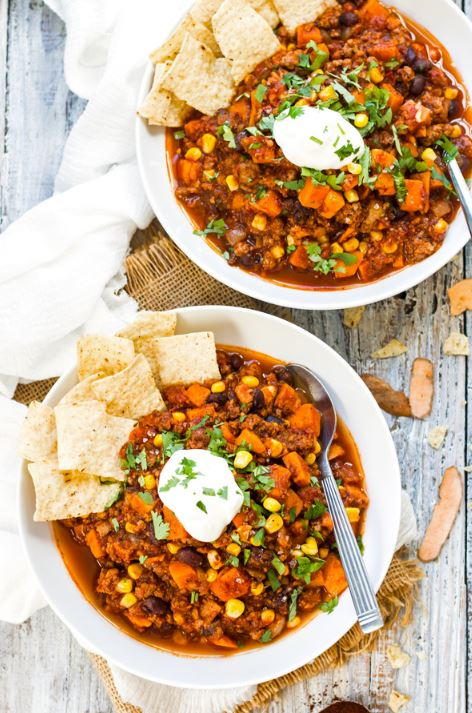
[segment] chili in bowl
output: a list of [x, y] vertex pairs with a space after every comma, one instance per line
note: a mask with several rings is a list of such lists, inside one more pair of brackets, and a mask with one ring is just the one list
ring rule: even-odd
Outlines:
[[[148, 312], [116, 337], [84, 338], [79, 342], [78, 383], [72, 374], [56, 386], [46, 405], [33, 406], [25, 446], [36, 491], [36, 523], [32, 520], [34, 498], [26, 468], [20, 490], [22, 533], [30, 560], [48, 600], [63, 619], [92, 647], [119, 665], [149, 679], [185, 686], [222, 687], [271, 677], [295, 667], [333, 643], [355, 619], [332, 531], [332, 526], [317, 479], [319, 415], [290, 382], [283, 362], [311, 353], [319, 374], [333, 388], [341, 424], [330, 456], [349, 517], [365, 553], [367, 569], [375, 588], [379, 586], [393, 551], [399, 512], [398, 468], [388, 429], [370, 394], [344, 361], [308, 333], [281, 320], [248, 310], [212, 307], [178, 310], [177, 336], [143, 337]], [[159, 355], [160, 388], [144, 376], [154, 371], [153, 352]], [[218, 347], [215, 360], [208, 325], [220, 345], [238, 340], [238, 347]], [[87, 458], [92, 458], [96, 475], [74, 469]], [[51, 412], [55, 418], [57, 443], [46, 435]], [[284, 651], [275, 673], [269, 649]], [[263, 355], [261, 346], [270, 351], [279, 346], [280, 360]], [[40, 441], [31, 428], [39, 417], [43, 427]], [[93, 339], [98, 339], [101, 357], [91, 353]], [[377, 461], [382, 455], [383, 481], [378, 480]], [[368, 418], [352, 418], [359, 408]], [[87, 425], [77, 422], [85, 409]], [[145, 388], [136, 386], [136, 369]], [[140, 350], [132, 355], [127, 340]]]
[[[215, 277], [251, 295], [280, 304], [318, 309], [364, 304], [398, 292], [426, 277], [455, 253], [467, 236], [459, 233], [464, 221], [447, 174], [447, 158], [457, 154], [465, 174], [469, 171], [472, 154], [468, 97], [457, 67], [468, 81], [468, 70], [458, 57], [454, 65], [444, 45], [419, 25], [426, 12], [426, 3], [408, 9], [414, 21], [372, 0], [368, 2], [333, 4], [319, 16], [288, 30], [282, 23], [275, 30], [280, 48], [249, 71], [235, 89], [231, 103], [210, 114], [193, 110], [186, 114], [182, 127], [163, 129], [146, 128], [142, 118], [137, 125], [138, 155], [145, 186], [160, 220], [187, 254]], [[166, 154], [170, 177], [165, 177], [144, 155], [144, 149], [162, 160]], [[442, 3], [426, 16], [441, 37]], [[170, 181], [165, 200], [156, 198], [157, 184]], [[471, 31], [463, 17], [463, 36]], [[174, 205], [168, 206], [169, 195], [174, 195]]]

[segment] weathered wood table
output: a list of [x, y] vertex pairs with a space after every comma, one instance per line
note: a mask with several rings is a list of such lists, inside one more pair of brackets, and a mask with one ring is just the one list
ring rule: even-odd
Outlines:
[[[416, 288], [388, 301], [367, 308], [358, 330], [344, 329], [340, 313], [295, 312], [292, 319], [330, 344], [359, 371], [373, 371], [401, 389], [407, 389], [411, 361], [417, 356], [429, 356], [436, 365], [436, 394], [434, 410], [428, 422], [388, 418], [401, 462], [403, 483], [412, 498], [421, 534], [428, 520], [444, 467], [454, 464], [461, 468], [472, 461], [466, 442], [472, 427], [472, 400], [467, 398], [467, 387], [472, 388], [465, 357], [442, 357], [442, 342], [452, 329], [472, 332], [472, 319], [450, 318], [446, 296], [447, 287], [465, 275], [467, 255], [457, 257], [439, 273]], [[407, 713], [465, 713], [472, 688], [467, 688], [467, 657], [471, 642], [471, 628], [467, 626], [466, 577], [472, 573], [472, 534], [471, 511], [466, 499], [458, 520], [438, 562], [427, 566], [413, 626], [396, 636], [402, 647], [412, 655], [411, 665], [395, 673], [381, 650], [374, 654], [357, 656], [344, 668], [290, 689], [270, 707], [271, 712], [316, 713], [336, 696], [357, 700], [369, 706], [373, 713], [386, 713], [388, 694], [393, 687], [412, 696], [412, 701], [403, 710]], [[83, 108], [83, 103], [69, 92], [64, 82], [62, 63], [65, 34], [61, 21], [38, 0], [0, 0], [0, 135], [2, 146], [0, 209], [2, 229], [32, 206], [52, 194], [53, 182], [67, 134]], [[20, 626], [0, 625], [0, 713], [112, 713], [111, 704], [88, 658], [50, 609], [44, 609]], [[395, 336], [408, 345], [408, 355], [380, 362], [371, 362], [369, 355], [373, 348], [383, 345]], [[449, 429], [444, 449], [435, 452], [425, 441], [429, 428], [446, 423]], [[455, 1], [472, 18], [472, 0]], [[471, 275], [472, 249], [467, 251]]]

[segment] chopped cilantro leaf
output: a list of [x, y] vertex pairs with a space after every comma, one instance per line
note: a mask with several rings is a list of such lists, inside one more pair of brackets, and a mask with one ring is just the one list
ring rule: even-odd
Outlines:
[[185, 131], [183, 130], [177, 130], [175, 131], [174, 132], [174, 137], [176, 140], [180, 140], [184, 138], [185, 138]]
[[243, 561], [244, 565], [246, 565], [250, 558], [251, 554], [251, 550], [246, 548], [246, 549], [243, 550]]
[[285, 570], [285, 565], [275, 554], [272, 560], [272, 565], [276, 571], [279, 575], [283, 575], [283, 574]]
[[358, 260], [357, 256], [349, 253], [343, 253], [345, 252], [341, 253], [336, 253], [336, 259], [339, 259], [347, 265], [351, 265], [357, 262]]
[[288, 621], [292, 621], [295, 617], [297, 613], [297, 601], [300, 591], [297, 587], [291, 592], [288, 613]]
[[145, 450], [143, 449], [135, 458], [135, 463], [140, 466], [142, 470], [146, 471], [147, 469], [147, 459]]
[[256, 89], [254, 94], [257, 101], [260, 103], [262, 102], [267, 92], [267, 87], [262, 84], [259, 84]]
[[260, 642], [264, 643], [268, 643], [272, 638], [272, 633], [270, 629], [266, 629], [260, 638]]
[[128, 443], [125, 454], [125, 459], [122, 459], [121, 464], [122, 469], [127, 470], [135, 469], [136, 463], [134, 454], [133, 449], [133, 445], [130, 443]]
[[214, 219], [209, 222], [204, 230], [193, 230], [194, 234], [200, 236], [204, 237], [209, 234], [224, 235], [224, 234], [228, 227], [223, 219]]
[[117, 532], [119, 528], [119, 523], [117, 519], [116, 518], [112, 518], [111, 521], [114, 531]]
[[204, 426], [209, 419], [209, 415], [207, 414], [196, 424], [190, 427], [187, 431], [185, 435], [186, 440], [190, 437], [191, 433], [200, 428]]
[[399, 66], [400, 65], [400, 61], [398, 59], [394, 58], [391, 59], [384, 63], [384, 66], [390, 69], [393, 69]]
[[257, 546], [263, 546], [265, 542], [265, 532], [264, 528], [261, 527], [255, 534], [252, 539], [254, 545]]
[[224, 486], [217, 491], [217, 495], [223, 499], [226, 500], [228, 499], [228, 486]]
[[192, 589], [190, 596], [190, 602], [193, 604], [197, 602], [199, 597], [199, 593], [197, 591], [193, 590]]
[[319, 559], [312, 560], [307, 557], [302, 556], [297, 559], [297, 565], [294, 571], [294, 574], [301, 579], [305, 581], [306, 584], [309, 584], [311, 579], [311, 575], [323, 567], [325, 563], [325, 560]]
[[146, 492], [139, 492], [138, 495], [140, 498], [144, 503], [149, 505], [153, 503], [154, 501], [150, 493]]
[[156, 512], [152, 511], [151, 513], [154, 532], [155, 540], [162, 540], [167, 539], [169, 533], [170, 527], [169, 523], [164, 522], [162, 516], [157, 514]]
[[455, 192], [451, 183], [444, 174], [439, 172], [433, 165], [431, 168], [431, 174], [432, 178], [441, 182], [444, 187], [449, 193], [454, 194]]
[[250, 502], [250, 491], [249, 493], [250, 486], [248, 482], [245, 478], [237, 477], [236, 482], [238, 486], [243, 493], [243, 501], [244, 505], [249, 506]]
[[289, 511], [289, 522], [291, 523], [295, 521], [297, 515], [295, 507], [291, 507]]
[[197, 501], [196, 506], [197, 507], [201, 510], [206, 514], [207, 514], [207, 510], [205, 504], [201, 501]]
[[166, 492], [180, 484], [180, 480], [175, 476], [172, 476], [167, 482], [165, 485], [160, 487], [159, 490], [162, 492]]
[[215, 490], [213, 488], [203, 487], [202, 490], [203, 494], [209, 496], [215, 496], [216, 494]]
[[353, 153], [355, 153], [355, 150], [350, 141], [348, 141], [348, 142], [335, 151], [336, 155], [342, 160], [352, 156]]
[[309, 520], [314, 520], [318, 518], [326, 512], [326, 506], [320, 501], [314, 501], [308, 508], [305, 512], [304, 517]]
[[455, 159], [459, 152], [455, 145], [447, 136], [443, 134], [436, 142], [436, 146], [440, 147], [444, 153], [444, 158], [447, 164], [454, 159]]
[[228, 143], [229, 148], [236, 148], [236, 146], [234, 134], [228, 122], [226, 122], [217, 128], [217, 134], [222, 136], [223, 140]]
[[323, 143], [323, 141], [318, 138], [314, 136], [310, 136], [310, 140], [311, 140], [315, 142], [320, 145], [324, 144]]
[[339, 82], [335, 80], [332, 85], [334, 90], [341, 95], [348, 105], [354, 104], [355, 100], [354, 95]]
[[358, 534], [357, 538], [357, 542], [361, 555], [363, 555], [365, 549], [362, 536]]
[[139, 562], [140, 564], [144, 564], [144, 563], [148, 558], [148, 556], [146, 555], [140, 555], [139, 558]]
[[320, 607], [320, 609], [324, 612], [329, 614], [332, 613], [338, 604], [339, 600], [337, 595], [333, 598], [323, 603]]
[[314, 242], [305, 244], [305, 248], [308, 254], [310, 260], [313, 264], [313, 269], [320, 272], [325, 275], [332, 271], [337, 261], [333, 258], [325, 259], [321, 257], [321, 246]]
[[271, 587], [273, 591], [276, 591], [279, 587], [280, 589], [281, 584], [276, 574], [273, 569], [270, 569], [267, 573], [267, 577], [269, 581]]

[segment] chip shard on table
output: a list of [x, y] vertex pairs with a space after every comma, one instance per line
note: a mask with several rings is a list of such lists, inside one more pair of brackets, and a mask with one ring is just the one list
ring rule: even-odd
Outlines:
[[372, 353], [371, 357], [375, 359], [382, 359], [399, 356], [407, 352], [408, 350], [406, 346], [401, 342], [395, 338], [388, 343], [383, 347], [380, 348]]
[[392, 713], [399, 713], [400, 709], [408, 702], [411, 700], [411, 697], [396, 690], [392, 690], [389, 697], [388, 705]]
[[94, 393], [94, 398], [107, 404], [106, 409], [109, 414], [137, 420], [143, 416], [154, 411], [163, 411], [166, 407], [160, 392], [156, 386], [149, 363], [142, 354], [138, 354], [127, 368], [112, 375], [94, 382], [91, 387]]
[[76, 404], [64, 404], [56, 406], [54, 410], [56, 419], [58, 450], [58, 466], [60, 470], [93, 473], [101, 477], [119, 480], [124, 480], [125, 476], [120, 463], [119, 452], [122, 446], [128, 439], [130, 433], [135, 424], [135, 420], [108, 415], [106, 411], [106, 404], [99, 401], [86, 401]]
[[430, 430], [428, 434], [428, 442], [431, 447], [437, 450], [443, 446], [444, 442], [448, 429], [448, 427], [444, 425], [438, 425]]
[[391, 665], [394, 669], [398, 669], [402, 668], [406, 666], [410, 663], [411, 659], [410, 655], [402, 650], [398, 644], [392, 644], [386, 647], [386, 654], [389, 661]]
[[158, 363], [160, 382], [164, 386], [180, 383], [188, 384], [210, 380], [217, 380], [221, 378], [216, 357], [216, 348], [213, 332], [198, 332], [155, 339], [156, 358]]
[[457, 332], [451, 332], [444, 342], [443, 349], [445, 355], [456, 356], [468, 356], [470, 352], [469, 345], [469, 341], [467, 335]]
[[57, 456], [57, 440], [55, 419], [53, 410], [46, 404], [36, 401], [32, 401], [29, 406], [28, 410], [19, 435], [19, 454], [26, 459], [35, 462], [52, 462]]
[[362, 318], [365, 308], [364, 306], [358, 306], [360, 307], [345, 308], [343, 314], [343, 323], [346, 327], [351, 328], [357, 327]]
[[36, 496], [36, 509], [34, 515], [34, 521], [47, 521], [86, 516], [92, 513], [104, 511], [119, 495], [121, 491], [121, 485], [117, 483], [102, 483], [96, 475], [76, 472], [61, 472], [50, 463], [29, 463], [28, 468], [34, 484]]
[[135, 355], [134, 346], [131, 340], [115, 336], [95, 335], [84, 335], [79, 338], [77, 342], [77, 375], [80, 382], [87, 377], [98, 372], [103, 372], [107, 375], [113, 374], [127, 367], [132, 361]]
[[177, 315], [173, 312], [163, 312], [143, 310], [136, 314], [134, 321], [124, 327], [118, 332], [116, 336], [133, 340], [166, 336], [170, 336], [175, 333], [177, 321]]

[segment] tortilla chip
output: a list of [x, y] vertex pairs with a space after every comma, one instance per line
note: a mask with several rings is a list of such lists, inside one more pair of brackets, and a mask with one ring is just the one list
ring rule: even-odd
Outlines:
[[402, 650], [399, 645], [395, 644], [386, 647], [386, 654], [389, 661], [393, 668], [396, 669], [402, 668], [406, 666], [410, 663], [411, 659], [410, 655], [403, 651]]
[[142, 354], [138, 354], [130, 365], [125, 369], [113, 375], [97, 381], [93, 383], [92, 388], [95, 398], [106, 403], [107, 412], [113, 415], [137, 420], [143, 416], [155, 411], [165, 410], [166, 406], [156, 385], [148, 362]]
[[399, 356], [407, 352], [407, 347], [397, 339], [392, 339], [388, 344], [372, 353], [371, 357], [375, 359], [381, 359]]
[[88, 473], [93, 473], [99, 476], [121, 480], [125, 480], [125, 475], [120, 466], [119, 450], [128, 439], [130, 433], [135, 424], [134, 420], [112, 416], [106, 413], [104, 403], [92, 400], [74, 404], [60, 404], [54, 410], [56, 418], [58, 450], [58, 464], [60, 470], [68, 471], [72, 470]]
[[212, 23], [214, 34], [224, 56], [232, 61], [232, 72], [236, 85], [262, 61], [274, 54], [280, 47], [279, 41], [268, 23], [244, 0], [225, 0], [212, 18]]
[[388, 705], [390, 709], [393, 713], [398, 713], [404, 704], [411, 700], [411, 697], [405, 694], [399, 692], [395, 690], [392, 690], [389, 697]]
[[210, 332], [199, 332], [156, 339], [156, 354], [161, 382], [163, 386], [180, 383], [187, 384], [209, 380], [217, 380], [221, 378], [217, 362], [214, 335]]
[[82, 381], [78, 383], [68, 392], [61, 398], [58, 404], [75, 404], [83, 401], [92, 400], [96, 398], [95, 394], [92, 388], [92, 384], [99, 379], [105, 376], [105, 372], [98, 372], [100, 373], [90, 375]]
[[447, 426], [442, 425], [438, 425], [430, 430], [428, 434], [428, 442], [431, 447], [435, 449], [440, 449], [443, 444], [448, 430]]
[[155, 382], [158, 387], [162, 386], [159, 370], [159, 357], [158, 338], [139, 338], [134, 341], [136, 353], [141, 354], [147, 359]]
[[450, 336], [444, 341], [444, 345], [443, 347], [445, 355], [462, 355], [466, 356], [469, 355], [469, 344], [468, 337], [464, 334], [457, 332], [451, 332]]
[[[190, 11], [191, 16], [198, 22], [211, 27], [211, 19], [224, 0], [198, 0], [194, 4]], [[279, 23], [280, 19], [272, 0], [248, 0], [249, 4], [265, 19], [272, 28], [276, 27]]]
[[280, 23], [280, 19], [278, 13], [272, 0], [248, 0], [250, 5], [265, 19], [272, 29], [276, 27]]
[[457, 316], [463, 313], [464, 311], [472, 309], [472, 278], [468, 278], [455, 283], [452, 287], [447, 289], [450, 305], [451, 315]]
[[194, 19], [191, 15], [187, 15], [168, 39], [163, 45], [152, 52], [150, 56], [151, 61], [156, 64], [170, 59], [174, 59], [180, 49], [184, 35], [188, 32], [197, 40], [205, 45], [217, 56], [221, 55], [218, 45], [211, 31], [202, 23]]
[[47, 462], [55, 459], [57, 452], [57, 444], [56, 425], [53, 410], [45, 404], [35, 401], [30, 403], [26, 417], [20, 432], [19, 441], [19, 454], [27, 460], [41, 462]]
[[274, 0], [274, 4], [282, 22], [289, 31], [295, 30], [298, 25], [313, 21], [323, 13], [326, 9], [337, 5], [337, 0]]
[[92, 335], [87, 335], [79, 338], [77, 345], [77, 370], [78, 380], [81, 381], [87, 377], [102, 371], [107, 375], [113, 374], [127, 367], [132, 361], [135, 355], [133, 341], [114, 336]]
[[213, 53], [206, 46], [199, 42], [187, 32], [184, 37], [180, 51], [162, 79], [162, 87], [173, 92], [181, 100], [186, 102], [203, 113], [211, 115], [221, 108], [228, 106], [231, 101], [234, 91], [234, 84], [231, 72], [231, 63], [226, 59], [222, 58], [216, 59]]
[[344, 309], [343, 319], [343, 323], [346, 327], [350, 328], [354, 328], [360, 323], [365, 307], [360, 305], [359, 307], [349, 308]]
[[118, 332], [117, 336], [134, 340], [142, 338], [148, 338], [170, 336], [174, 334], [176, 329], [177, 317], [175, 313], [168, 312], [146, 311], [137, 312], [134, 322], [128, 325]]
[[97, 476], [88, 474], [71, 472], [63, 473], [56, 469], [49, 463], [31, 463], [28, 467], [34, 484], [36, 495], [36, 509], [34, 515], [34, 521], [48, 521], [76, 517], [86, 516], [92, 513], [103, 512], [120, 494], [121, 487], [118, 483], [102, 484]]
[[162, 126], [177, 127], [182, 125], [187, 117], [190, 113], [191, 109], [187, 104], [176, 97], [172, 92], [167, 90], [162, 87], [162, 79], [172, 63], [169, 61], [165, 63], [156, 64], [153, 82], [151, 89], [145, 99], [143, 103], [138, 110], [138, 114], [147, 121], [150, 126]]

